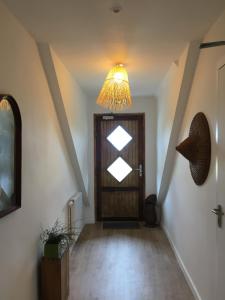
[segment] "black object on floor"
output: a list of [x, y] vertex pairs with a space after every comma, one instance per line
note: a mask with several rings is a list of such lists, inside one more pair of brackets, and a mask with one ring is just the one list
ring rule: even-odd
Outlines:
[[145, 199], [144, 206], [144, 214], [145, 226], [150, 227], [156, 227], [158, 226], [157, 221], [156, 206], [157, 198], [155, 194], [151, 194]]
[[139, 229], [140, 227], [139, 222], [135, 221], [106, 221], [104, 222], [103, 223], [103, 229]]

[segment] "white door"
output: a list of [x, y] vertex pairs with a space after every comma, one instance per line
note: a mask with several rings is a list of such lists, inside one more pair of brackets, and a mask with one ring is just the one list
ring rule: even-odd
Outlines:
[[217, 150], [218, 158], [218, 175], [217, 198], [217, 206], [214, 211], [217, 224], [217, 261], [216, 296], [216, 300], [225, 300], [225, 216], [223, 215], [225, 211], [225, 59], [223, 64], [221, 63], [218, 69], [218, 146]]

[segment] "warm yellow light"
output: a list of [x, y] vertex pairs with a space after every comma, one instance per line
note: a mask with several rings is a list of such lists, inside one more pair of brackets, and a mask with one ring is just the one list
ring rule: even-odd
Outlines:
[[131, 105], [132, 103], [130, 90], [127, 71], [126, 70], [122, 64], [121, 64], [114, 66], [109, 72], [106, 78], [97, 100], [97, 104], [98, 104], [107, 108], [113, 111], [121, 110]]
[[11, 107], [8, 101], [6, 101], [8, 100], [3, 98], [0, 103], [0, 111], [7, 111], [11, 110]]
[[113, 76], [116, 82], [121, 82], [124, 78], [123, 74], [119, 72], [118, 72], [113, 75], [115, 76]]

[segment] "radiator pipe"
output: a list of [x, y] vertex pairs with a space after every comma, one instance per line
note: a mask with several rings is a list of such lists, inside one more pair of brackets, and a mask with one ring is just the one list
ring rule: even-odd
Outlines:
[[71, 235], [73, 234], [72, 221], [72, 207], [74, 206], [74, 202], [75, 202], [72, 198], [70, 201], [69, 199], [67, 206], [68, 204], [68, 230]]

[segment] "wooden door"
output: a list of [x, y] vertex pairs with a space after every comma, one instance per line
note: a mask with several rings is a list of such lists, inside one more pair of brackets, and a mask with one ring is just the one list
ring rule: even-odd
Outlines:
[[95, 179], [97, 220], [138, 220], [142, 218], [144, 194], [145, 172], [145, 151], [144, 114], [115, 114], [111, 115], [95, 115]]
[[214, 212], [215, 216], [215, 225], [217, 228], [216, 239], [217, 237], [217, 250], [215, 253], [217, 260], [216, 266], [217, 264], [216, 289], [216, 295], [215, 300], [225, 300], [225, 286], [224, 282], [225, 274], [225, 260], [224, 256], [225, 252], [225, 219], [224, 215], [225, 211], [225, 151], [225, 89], [225, 57], [221, 63], [218, 69], [218, 119], [217, 145], [217, 183], [217, 205], [212, 212]]

